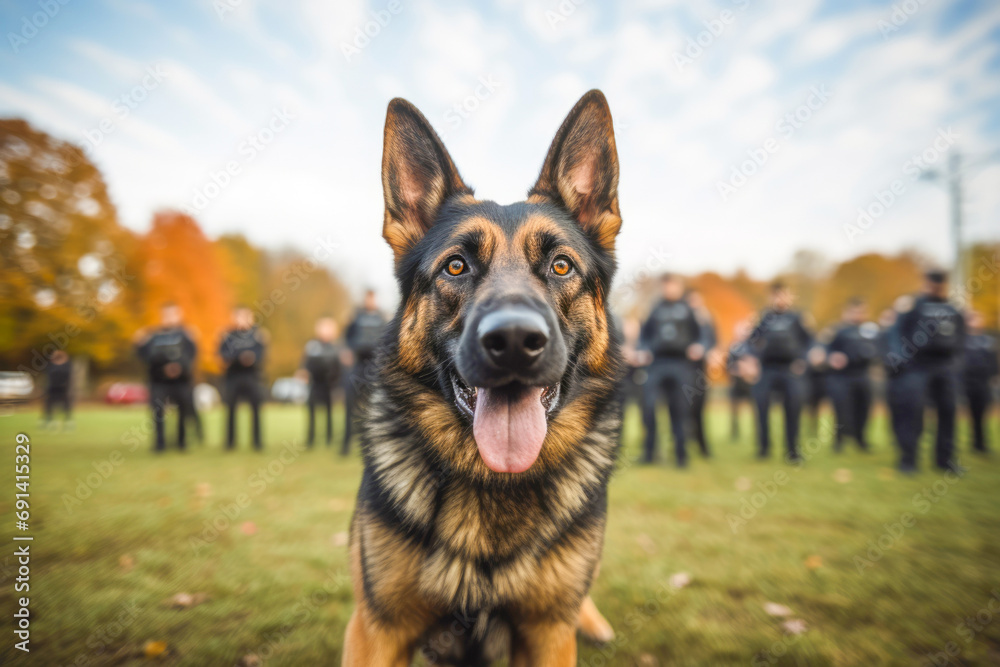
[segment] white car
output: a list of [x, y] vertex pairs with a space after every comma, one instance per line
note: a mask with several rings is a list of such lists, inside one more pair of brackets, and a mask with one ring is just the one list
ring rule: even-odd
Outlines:
[[304, 404], [308, 399], [308, 382], [295, 377], [283, 377], [275, 380], [271, 389], [271, 395], [274, 400], [285, 403]]
[[0, 402], [9, 403], [23, 402], [29, 400], [32, 396], [35, 387], [34, 382], [30, 374], [26, 372], [14, 371], [0, 371]]

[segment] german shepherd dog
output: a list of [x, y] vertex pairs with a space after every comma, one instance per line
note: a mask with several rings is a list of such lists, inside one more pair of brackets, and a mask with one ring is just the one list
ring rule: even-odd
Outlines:
[[594, 90], [581, 97], [558, 131], [527, 200], [509, 205], [476, 199], [426, 118], [406, 100], [394, 99], [387, 108], [382, 169], [385, 209], [383, 235], [393, 251], [401, 304], [383, 339], [362, 435], [364, 471], [350, 534], [350, 559], [356, 607], [345, 634], [344, 666], [408, 665], [417, 651], [431, 664], [481, 665], [508, 654], [512, 665], [573, 665], [576, 661], [576, 629], [597, 640], [610, 640], [614, 633], [587, 596], [602, 550], [606, 513], [606, 487], [615, 462], [621, 415], [614, 396], [621, 373], [620, 344], [610, 323], [607, 299], [615, 267], [614, 244], [621, 222], [617, 193], [618, 163], [611, 115], [603, 93]]

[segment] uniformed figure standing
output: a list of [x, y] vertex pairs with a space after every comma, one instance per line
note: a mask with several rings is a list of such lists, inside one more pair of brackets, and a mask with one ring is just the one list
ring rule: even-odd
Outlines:
[[137, 335], [136, 347], [137, 355], [148, 367], [150, 387], [150, 402], [153, 413], [155, 428], [154, 451], [159, 452], [165, 451], [165, 411], [168, 404], [173, 403], [178, 410], [177, 432], [178, 448], [183, 450], [186, 445], [186, 431], [185, 426], [188, 415], [194, 366], [197, 350], [194, 340], [182, 325], [183, 315], [180, 306], [168, 302], [161, 309], [161, 322], [159, 327], [152, 332], [140, 331]]
[[909, 407], [904, 391], [905, 385], [901, 378], [909, 366], [902, 357], [901, 341], [899, 333], [898, 313], [912, 308], [912, 299], [906, 296], [897, 299], [898, 305], [883, 312], [879, 318], [880, 331], [878, 341], [879, 352], [885, 375], [885, 401], [889, 411], [891, 430], [897, 447], [909, 437], [905, 432], [907, 428], [915, 428], [917, 438], [923, 428], [923, 410], [919, 410], [919, 415], [907, 415]]
[[688, 392], [691, 400], [691, 419], [693, 436], [703, 457], [710, 457], [710, 451], [707, 441], [704, 416], [709, 390], [709, 386], [707, 370], [707, 362], [717, 344], [717, 334], [714, 322], [701, 294], [695, 290], [688, 290], [687, 300], [694, 312], [701, 329], [701, 336], [704, 351], [700, 358], [693, 363], [696, 378], [694, 389]]
[[973, 450], [979, 453], [986, 453], [988, 449], [984, 420], [992, 400], [992, 382], [999, 372], [997, 343], [992, 337], [982, 332], [983, 318], [978, 311], [970, 311], [967, 316], [968, 334], [965, 341], [963, 379], [964, 388], [968, 403], [973, 434]]
[[313, 447], [315, 440], [316, 407], [325, 408], [326, 416], [326, 443], [329, 447], [333, 441], [333, 395], [341, 379], [342, 370], [341, 359], [342, 350], [335, 342], [339, 332], [337, 322], [328, 316], [317, 321], [315, 328], [315, 337], [306, 343], [301, 368], [308, 376], [309, 385], [308, 406], [308, 425], [307, 446]]
[[679, 276], [668, 274], [660, 277], [661, 298], [642, 327], [640, 334], [640, 345], [651, 353], [652, 361], [648, 368], [643, 399], [643, 418], [645, 433], [643, 463], [654, 463], [657, 455], [657, 432], [656, 409], [661, 393], [665, 393], [670, 417], [677, 465], [681, 467], [687, 466], [686, 437], [686, 422], [690, 413], [690, 404], [684, 391], [696, 388], [693, 363], [703, 357], [705, 349], [702, 339], [702, 330], [694, 311], [684, 299], [684, 282]]
[[46, 390], [44, 400], [44, 419], [47, 427], [52, 428], [56, 425], [53, 418], [55, 409], [58, 405], [62, 411], [66, 428], [72, 428], [72, 401], [71, 397], [72, 363], [68, 354], [60, 348], [52, 354], [46, 369]]
[[[803, 379], [804, 396], [803, 409], [808, 417], [807, 428], [809, 433], [815, 436], [818, 432], [822, 402], [830, 395], [829, 386], [830, 369], [826, 361], [825, 353], [821, 355], [823, 341], [829, 341], [833, 334], [829, 338], [825, 337], [830, 332], [820, 332], [817, 337], [820, 341], [814, 341], [814, 346], [807, 360], [808, 362]], [[835, 440], [839, 443], [842, 435], [838, 429]]]
[[828, 386], [837, 421], [837, 438], [835, 444], [836, 451], [842, 449], [842, 436], [851, 437], [863, 451], [869, 451], [869, 446], [864, 436], [872, 402], [872, 387], [869, 372], [871, 364], [878, 355], [878, 326], [872, 322], [867, 322], [867, 307], [862, 299], [852, 299], [844, 310], [842, 323], [827, 347], [827, 363], [829, 367]]
[[266, 349], [266, 333], [255, 325], [253, 312], [245, 306], [239, 306], [234, 310], [233, 317], [234, 328], [226, 333], [219, 347], [219, 353], [225, 365], [225, 384], [224, 391], [228, 412], [226, 448], [233, 449], [235, 445], [235, 421], [238, 404], [242, 401], [248, 402], [252, 411], [252, 438], [254, 449], [262, 450], [260, 420], [260, 409], [262, 401], [261, 379]]
[[347, 329], [345, 337], [353, 365], [345, 385], [345, 424], [343, 444], [341, 453], [346, 456], [350, 450], [353, 428], [374, 377], [374, 364], [376, 351], [386, 322], [384, 317], [378, 308], [375, 291], [370, 289], [365, 292], [363, 306], [357, 313]]
[[[901, 388], [908, 406], [905, 419], [915, 419], [917, 414], [923, 412], [928, 396], [937, 413], [937, 433], [935, 449], [935, 464], [940, 469], [964, 472], [954, 459], [954, 441], [958, 364], [964, 351], [965, 339], [965, 322], [960, 312], [947, 301], [947, 275], [942, 271], [931, 271], [926, 274], [923, 293], [916, 298], [910, 310], [899, 316], [900, 349], [903, 362], [910, 366], [900, 375]], [[904, 472], [916, 471], [917, 447], [920, 433], [918, 429], [908, 426], [904, 428], [899, 469]]]
[[770, 440], [769, 417], [771, 396], [775, 391], [782, 394], [784, 408], [786, 448], [786, 456], [789, 461], [799, 461], [798, 440], [799, 423], [803, 397], [803, 376], [807, 368], [806, 356], [812, 346], [812, 336], [803, 323], [799, 312], [792, 310], [793, 297], [789, 288], [780, 281], [771, 286], [771, 305], [762, 313], [759, 323], [750, 336], [749, 345], [760, 366], [759, 377], [753, 389], [758, 415], [758, 458], [767, 458], [770, 453]]
[[734, 329], [734, 337], [729, 349], [726, 364], [727, 372], [730, 378], [730, 387], [729, 391], [731, 424], [730, 434], [731, 440], [736, 441], [740, 439], [740, 407], [743, 402], [750, 402], [752, 396], [751, 392], [752, 384], [747, 380], [748, 374], [752, 375], [752, 368], [748, 368], [747, 362], [752, 359], [747, 340], [753, 325], [746, 321], [740, 321]]

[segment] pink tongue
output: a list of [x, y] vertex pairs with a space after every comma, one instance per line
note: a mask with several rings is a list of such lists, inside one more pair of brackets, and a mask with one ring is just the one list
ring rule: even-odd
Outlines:
[[502, 473], [519, 473], [528, 470], [538, 457], [547, 430], [545, 410], [541, 402], [542, 387], [529, 387], [515, 393], [508, 390], [478, 388], [473, 423], [474, 436], [482, 459], [491, 470]]

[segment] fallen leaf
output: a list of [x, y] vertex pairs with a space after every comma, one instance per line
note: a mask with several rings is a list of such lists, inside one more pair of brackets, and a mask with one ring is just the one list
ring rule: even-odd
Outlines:
[[331, 538], [331, 542], [334, 547], [342, 547], [347, 545], [349, 540], [348, 532], [341, 531], [334, 534]]
[[786, 606], [778, 603], [770, 602], [766, 602], [763, 606], [766, 613], [772, 616], [781, 617], [791, 616], [792, 610]]
[[135, 565], [135, 561], [134, 557], [129, 554], [124, 554], [120, 557], [118, 562], [121, 569], [127, 572], [131, 571]]
[[747, 477], [740, 477], [735, 480], [734, 485], [737, 490], [742, 491], [749, 491], [752, 487], [752, 480]]
[[255, 535], [258, 531], [257, 525], [251, 521], [247, 521], [242, 523], [240, 528], [242, 532], [246, 535], [250, 536]]
[[833, 476], [834, 481], [842, 484], [846, 484], [852, 482], [852, 474], [851, 470], [845, 468], [841, 468], [834, 471]]
[[248, 654], [243, 656], [238, 663], [238, 667], [260, 667], [263, 663], [262, 659], [255, 654]]
[[638, 664], [642, 667], [658, 667], [659, 663], [655, 656], [648, 653], [644, 653], [639, 656], [638, 660]]
[[157, 658], [161, 656], [166, 652], [167, 648], [166, 642], [160, 641], [148, 641], [145, 645], [143, 651], [146, 658]]
[[810, 555], [805, 561], [805, 565], [808, 569], [813, 570], [820, 568], [823, 564], [821, 556], [817, 555]]
[[211, 483], [203, 482], [196, 485], [195, 489], [195, 493], [196, 497], [201, 498], [209, 498], [212, 494], [212, 488]]
[[686, 572], [679, 572], [670, 576], [668, 582], [671, 587], [675, 589], [680, 589], [687, 586], [691, 583], [692, 579], [690, 574]]
[[794, 635], [802, 634], [807, 631], [807, 624], [801, 619], [788, 619], [781, 624], [786, 633]]
[[177, 609], [187, 609], [207, 601], [208, 597], [206, 593], [199, 593], [191, 594], [184, 592], [176, 594], [163, 603], [169, 607]]
[[636, 536], [636, 541], [639, 546], [650, 555], [656, 554], [656, 546], [652, 539], [646, 533], [641, 533]]
[[158, 499], [156, 503], [158, 507], [162, 508], [166, 508], [172, 505], [173, 500], [170, 496], [165, 496]]
[[683, 507], [678, 509], [676, 517], [680, 521], [690, 521], [693, 517], [693, 511], [689, 508]]

